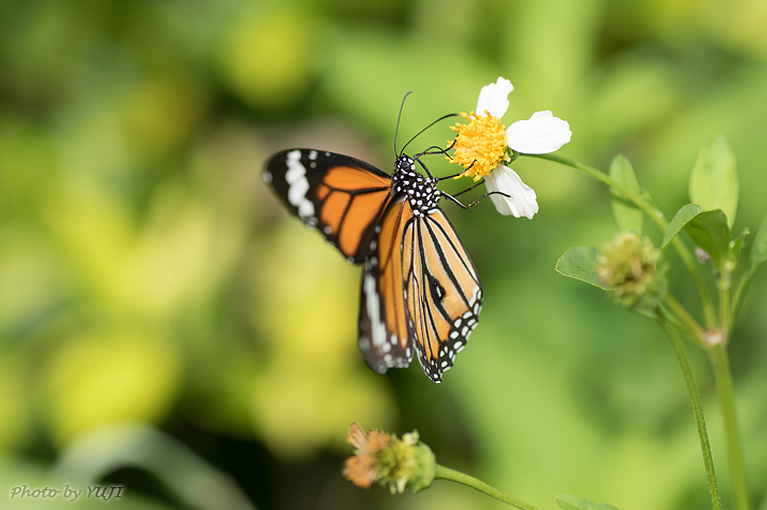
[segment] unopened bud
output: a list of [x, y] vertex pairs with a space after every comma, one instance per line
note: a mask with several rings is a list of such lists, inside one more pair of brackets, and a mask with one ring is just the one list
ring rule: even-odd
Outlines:
[[603, 284], [613, 290], [615, 296], [620, 304], [632, 310], [643, 312], [649, 312], [655, 310], [667, 292], [666, 267], [662, 262], [660, 251], [655, 248], [649, 239], [640, 237], [633, 233], [625, 233], [620, 235], [605, 246], [597, 260], [596, 272]]

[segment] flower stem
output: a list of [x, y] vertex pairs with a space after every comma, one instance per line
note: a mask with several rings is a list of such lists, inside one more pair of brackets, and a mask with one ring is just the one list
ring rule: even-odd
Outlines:
[[[648, 215], [664, 233], [668, 228], [668, 223], [661, 212], [640, 194], [633, 191], [616, 181], [604, 172], [590, 166], [553, 154], [532, 155], [524, 154], [522, 155], [556, 162], [580, 171], [600, 181], [623, 196]], [[688, 270], [697, 289], [705, 316], [707, 327], [712, 330], [716, 321], [716, 316], [710, 294], [704, 282], [694, 258], [690, 252], [677, 236], [672, 242], [681, 260]]]
[[474, 477], [458, 471], [437, 464], [435, 468], [435, 479], [441, 479], [448, 480], [468, 486], [484, 494], [522, 510], [540, 510], [539, 508], [520, 500], [507, 495], [486, 483]]
[[[737, 316], [746, 293], [756, 273], [756, 269], [752, 266], [740, 279], [736, 285], [734, 294], [732, 299], [731, 310], [732, 317]], [[724, 331], [729, 337], [729, 329]]]
[[736, 509], [741, 510], [749, 510], [750, 506], [740, 438], [737, 423], [733, 391], [733, 386], [728, 356], [726, 348], [726, 342], [713, 346], [709, 351], [711, 360], [714, 370], [718, 393], [723, 415], [732, 480], [736, 503]]
[[720, 310], [719, 323], [721, 331], [725, 337], [729, 336], [733, 316], [731, 288], [731, 275], [729, 271], [723, 269], [719, 278], [719, 306]]
[[722, 504], [715, 472], [713, 458], [703, 413], [700, 397], [684, 346], [676, 330], [667, 319], [658, 312], [657, 316], [659, 323], [669, 338], [672, 344], [684, 376], [696, 423], [704, 466], [713, 509], [722, 510]]
[[707, 346], [705, 342], [706, 333], [700, 325], [684, 306], [680, 303], [670, 294], [666, 294], [663, 302], [671, 313], [673, 313], [676, 318], [687, 330], [683, 332], [688, 334], [699, 346], [706, 348]]

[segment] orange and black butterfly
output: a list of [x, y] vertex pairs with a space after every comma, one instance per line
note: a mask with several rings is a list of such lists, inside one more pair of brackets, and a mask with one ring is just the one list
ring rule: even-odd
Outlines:
[[[353, 263], [363, 265], [359, 319], [359, 347], [366, 362], [375, 372], [383, 373], [391, 367], [402, 368], [409, 366], [415, 351], [426, 374], [435, 382], [441, 382], [443, 372], [452, 366], [455, 355], [465, 346], [468, 337], [477, 324], [483, 296], [477, 271], [444, 212], [437, 204], [442, 194], [437, 188], [438, 179], [434, 178], [419, 159], [426, 152], [412, 158], [402, 154], [396, 157], [394, 173], [390, 175], [367, 163], [345, 155], [310, 149], [292, 149], [275, 154], [268, 162], [263, 177], [290, 210], [307, 225], [317, 229]], [[425, 177], [415, 170], [418, 162], [429, 175]]]

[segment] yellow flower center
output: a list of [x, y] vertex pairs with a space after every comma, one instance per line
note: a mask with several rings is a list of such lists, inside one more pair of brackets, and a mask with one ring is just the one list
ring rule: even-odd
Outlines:
[[500, 162], [508, 160], [507, 150], [508, 146], [504, 127], [499, 118], [493, 116], [486, 110], [484, 115], [477, 115], [474, 111], [469, 114], [461, 113], [461, 116], [470, 121], [469, 124], [456, 124], [449, 128], [458, 133], [454, 141], [449, 141], [453, 146], [455, 153], [450, 162], [462, 165], [466, 170], [457, 177], [470, 176], [476, 181], [490, 173]]

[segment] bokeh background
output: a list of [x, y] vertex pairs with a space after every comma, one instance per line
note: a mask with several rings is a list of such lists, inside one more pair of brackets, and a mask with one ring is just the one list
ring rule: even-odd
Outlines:
[[[602, 245], [616, 233], [606, 188], [573, 171], [543, 161], [521, 160], [514, 167], [538, 193], [541, 210], [532, 222], [499, 216], [488, 201], [466, 212], [444, 204], [483, 278], [486, 296], [481, 323], [441, 385], [432, 384], [417, 365], [381, 376], [369, 372], [356, 349], [359, 270], [284, 211], [260, 180], [261, 168], [270, 153], [296, 145], [351, 154], [390, 170], [396, 114], [405, 91], [414, 90], [405, 106], [398, 144], [444, 113], [473, 110], [480, 87], [502, 75], [515, 83], [507, 123], [547, 108], [570, 122], [574, 138], [560, 153], [605, 169], [619, 151], [631, 158], [641, 183], [669, 217], [687, 201], [687, 178], [700, 146], [719, 133], [726, 136], [737, 156], [742, 192], [735, 229], [756, 231], [765, 214], [767, 103], [767, 4], [760, 0], [664, 1], [255, 0], [37, 1], [0, 3], [0, 508], [102, 508], [101, 500], [9, 499], [12, 488], [126, 486], [111, 508], [188, 509], [427, 509], [503, 508], [469, 489], [438, 481], [425, 493], [392, 496], [379, 487], [363, 492], [341, 478], [341, 461], [351, 450], [343, 441], [351, 421], [400, 433], [417, 428], [442, 463], [477, 475], [507, 492], [544, 508], [554, 508], [553, 494], [569, 493], [633, 510], [705, 509], [709, 504], [692, 415], [673, 352], [654, 322], [620, 309], [598, 291], [554, 272], [556, 259], [572, 245]], [[767, 279], [761, 273], [745, 303], [730, 349], [753, 503], [764, 501], [767, 473]], [[732, 500], [712, 375], [703, 352], [688, 346], [701, 390], [726, 505]], [[688, 281], [671, 259], [674, 290], [689, 307], [698, 306]], [[445, 121], [411, 144], [412, 151], [451, 137]], [[440, 176], [456, 170], [437, 155], [430, 166]]]

